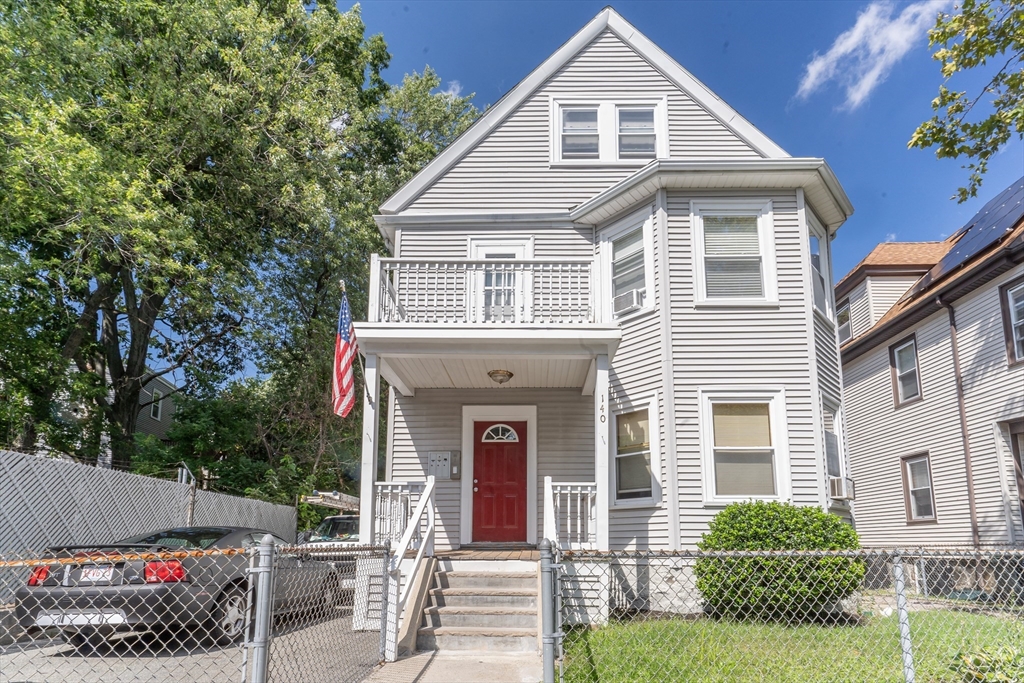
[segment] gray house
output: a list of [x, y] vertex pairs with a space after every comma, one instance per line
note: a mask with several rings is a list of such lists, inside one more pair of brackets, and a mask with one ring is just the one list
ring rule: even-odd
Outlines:
[[848, 453], [852, 475], [857, 483], [856, 523], [862, 542], [868, 545], [914, 544], [1024, 544], [1021, 516], [1024, 509], [1024, 475], [1021, 468], [1024, 437], [1024, 185], [1023, 178], [995, 197], [962, 228], [942, 242], [881, 244], [837, 285]]
[[[849, 489], [841, 452], [840, 377], [830, 267], [830, 241], [853, 207], [824, 159], [791, 157], [613, 10], [604, 10], [482, 116], [480, 120], [384, 204], [376, 218], [392, 254], [371, 260], [369, 320], [355, 324], [367, 378], [364, 419], [361, 536], [408, 538], [444, 553], [493, 548], [530, 550], [540, 538], [554, 539], [563, 547], [679, 549], [693, 547], [714, 514], [731, 501], [757, 498], [817, 506], [848, 515]], [[374, 483], [378, 440], [386, 440], [386, 481]], [[377, 430], [380, 410], [387, 410], [387, 432]], [[379, 396], [380, 376], [391, 386], [387, 396]]]

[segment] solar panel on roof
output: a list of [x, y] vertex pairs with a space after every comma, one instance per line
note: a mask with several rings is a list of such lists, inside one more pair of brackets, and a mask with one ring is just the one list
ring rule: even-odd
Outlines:
[[913, 296], [927, 289], [931, 284], [959, 267], [1007, 234], [1024, 215], [1024, 178], [1023, 176], [990, 201], [953, 236], [956, 241], [952, 249], [915, 284], [910, 293]]

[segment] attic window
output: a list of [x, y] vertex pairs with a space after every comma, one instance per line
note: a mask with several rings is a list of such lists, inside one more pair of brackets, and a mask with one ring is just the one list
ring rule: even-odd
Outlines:
[[574, 108], [562, 110], [561, 155], [563, 159], [599, 159], [599, 149], [598, 110], [595, 106], [588, 108]]
[[618, 110], [618, 155], [620, 159], [634, 158], [641, 159], [652, 159], [656, 157], [656, 140], [654, 108], [620, 108]]
[[573, 165], [601, 164], [641, 166], [651, 159], [668, 157], [667, 98], [641, 98], [626, 96], [597, 102], [580, 98], [551, 98], [551, 163]]

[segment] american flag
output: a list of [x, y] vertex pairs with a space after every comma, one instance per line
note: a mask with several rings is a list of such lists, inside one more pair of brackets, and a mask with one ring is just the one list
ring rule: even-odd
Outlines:
[[353, 323], [347, 295], [343, 293], [339, 316], [336, 340], [332, 389], [333, 409], [336, 414], [345, 418], [351, 410], [355, 403], [356, 394], [354, 382], [353, 363], [357, 349]]

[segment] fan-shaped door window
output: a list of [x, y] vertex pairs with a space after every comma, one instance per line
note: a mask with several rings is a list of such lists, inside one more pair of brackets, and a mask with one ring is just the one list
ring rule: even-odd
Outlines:
[[481, 441], [485, 443], [488, 442], [518, 442], [519, 438], [517, 432], [506, 424], [496, 424], [489, 428], [483, 435]]

